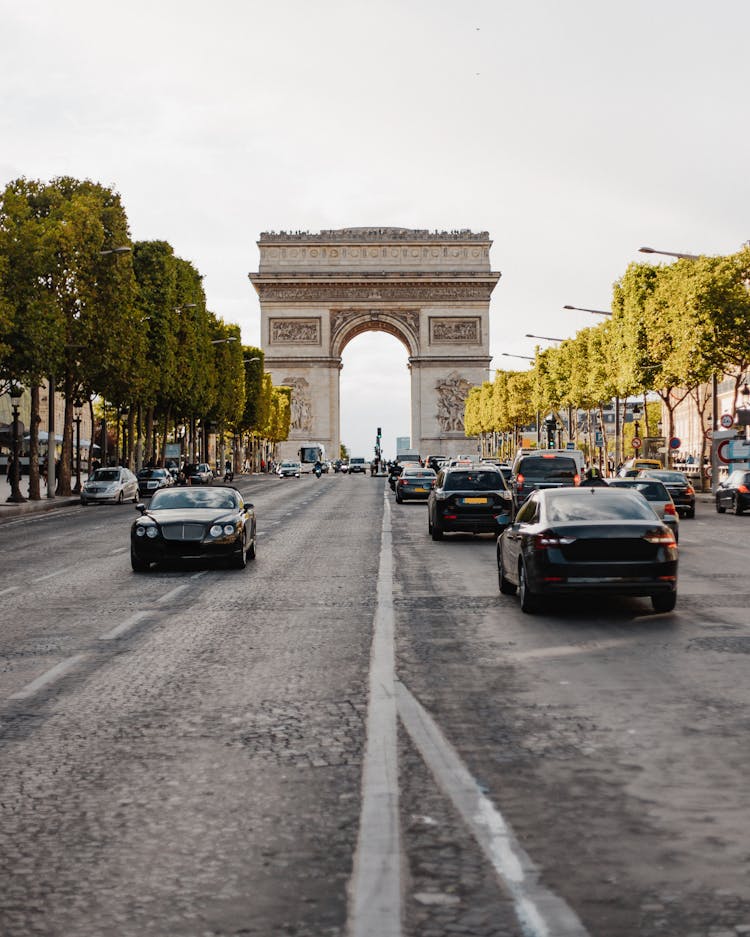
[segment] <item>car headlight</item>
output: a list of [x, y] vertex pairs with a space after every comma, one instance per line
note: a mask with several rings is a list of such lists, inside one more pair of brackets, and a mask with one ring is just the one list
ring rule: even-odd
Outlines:
[[156, 526], [152, 525], [146, 528], [146, 533], [147, 537], [152, 538], [156, 538], [158, 535], [158, 530]]
[[137, 537], [144, 537], [146, 533], [146, 529], [143, 525], [138, 525], [135, 529], [135, 533]]

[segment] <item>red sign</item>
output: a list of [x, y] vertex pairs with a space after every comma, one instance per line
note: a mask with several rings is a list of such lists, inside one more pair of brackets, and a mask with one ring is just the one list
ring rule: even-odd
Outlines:
[[642, 443], [640, 438], [638, 437], [634, 437], [632, 441], [632, 446], [634, 449], [638, 449], [641, 447]]
[[720, 420], [721, 426], [728, 429], [732, 427], [734, 421], [730, 413], [726, 413], [721, 416]]
[[716, 451], [717, 459], [724, 464], [729, 464], [729, 459], [724, 450], [728, 447], [730, 440], [721, 440], [718, 444]]

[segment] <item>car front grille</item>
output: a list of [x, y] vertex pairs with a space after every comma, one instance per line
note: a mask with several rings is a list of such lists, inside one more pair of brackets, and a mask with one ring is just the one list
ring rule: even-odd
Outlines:
[[198, 541], [202, 539], [205, 530], [204, 525], [195, 523], [169, 523], [163, 525], [161, 529], [164, 540], [179, 541]]

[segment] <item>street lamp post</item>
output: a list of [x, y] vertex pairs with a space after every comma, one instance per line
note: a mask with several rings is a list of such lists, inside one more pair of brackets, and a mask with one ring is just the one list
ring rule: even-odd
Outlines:
[[82, 410], [83, 404], [79, 397], [74, 400], [74, 419], [76, 426], [76, 483], [74, 489], [74, 494], [80, 494], [81, 490], [81, 475], [80, 428], [82, 416]]
[[6, 500], [10, 503], [24, 503], [27, 499], [21, 494], [20, 487], [19, 431], [19, 406], [23, 391], [23, 386], [11, 381], [10, 390], [10, 395], [12, 407], [12, 459], [10, 465], [10, 474], [11, 494]]
[[745, 433], [745, 439], [750, 441], [750, 388], [746, 382], [741, 389], [742, 401], [742, 408], [743, 412], [741, 421], [744, 425]]
[[603, 310], [593, 309], [582, 307], [577, 307], [573, 305], [566, 304], [562, 308], [568, 310], [583, 311], [592, 314], [607, 316], [612, 316], [611, 311], [607, 311]]

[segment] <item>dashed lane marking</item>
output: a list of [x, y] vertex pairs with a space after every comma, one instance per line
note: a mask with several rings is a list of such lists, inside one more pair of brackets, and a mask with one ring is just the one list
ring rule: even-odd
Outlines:
[[621, 638], [617, 639], [613, 638], [608, 640], [583, 642], [579, 644], [548, 647], [532, 649], [524, 651], [511, 652], [505, 655], [514, 661], [571, 656], [595, 652], [633, 643], [631, 639]]
[[0, 596], [10, 593], [14, 591], [17, 591], [19, 587], [12, 586], [4, 589], [0, 591]]
[[20, 690], [9, 697], [10, 700], [25, 700], [35, 695], [40, 691], [61, 678], [81, 662], [86, 659], [86, 655], [80, 654], [66, 659], [62, 661], [32, 681]]
[[159, 604], [163, 604], [176, 598], [191, 588], [186, 583], [185, 585], [181, 585], [169, 591], [155, 601]]
[[118, 625], [103, 635], [100, 635], [99, 640], [114, 640], [131, 630], [151, 614], [147, 611], [140, 611], [135, 613]]

